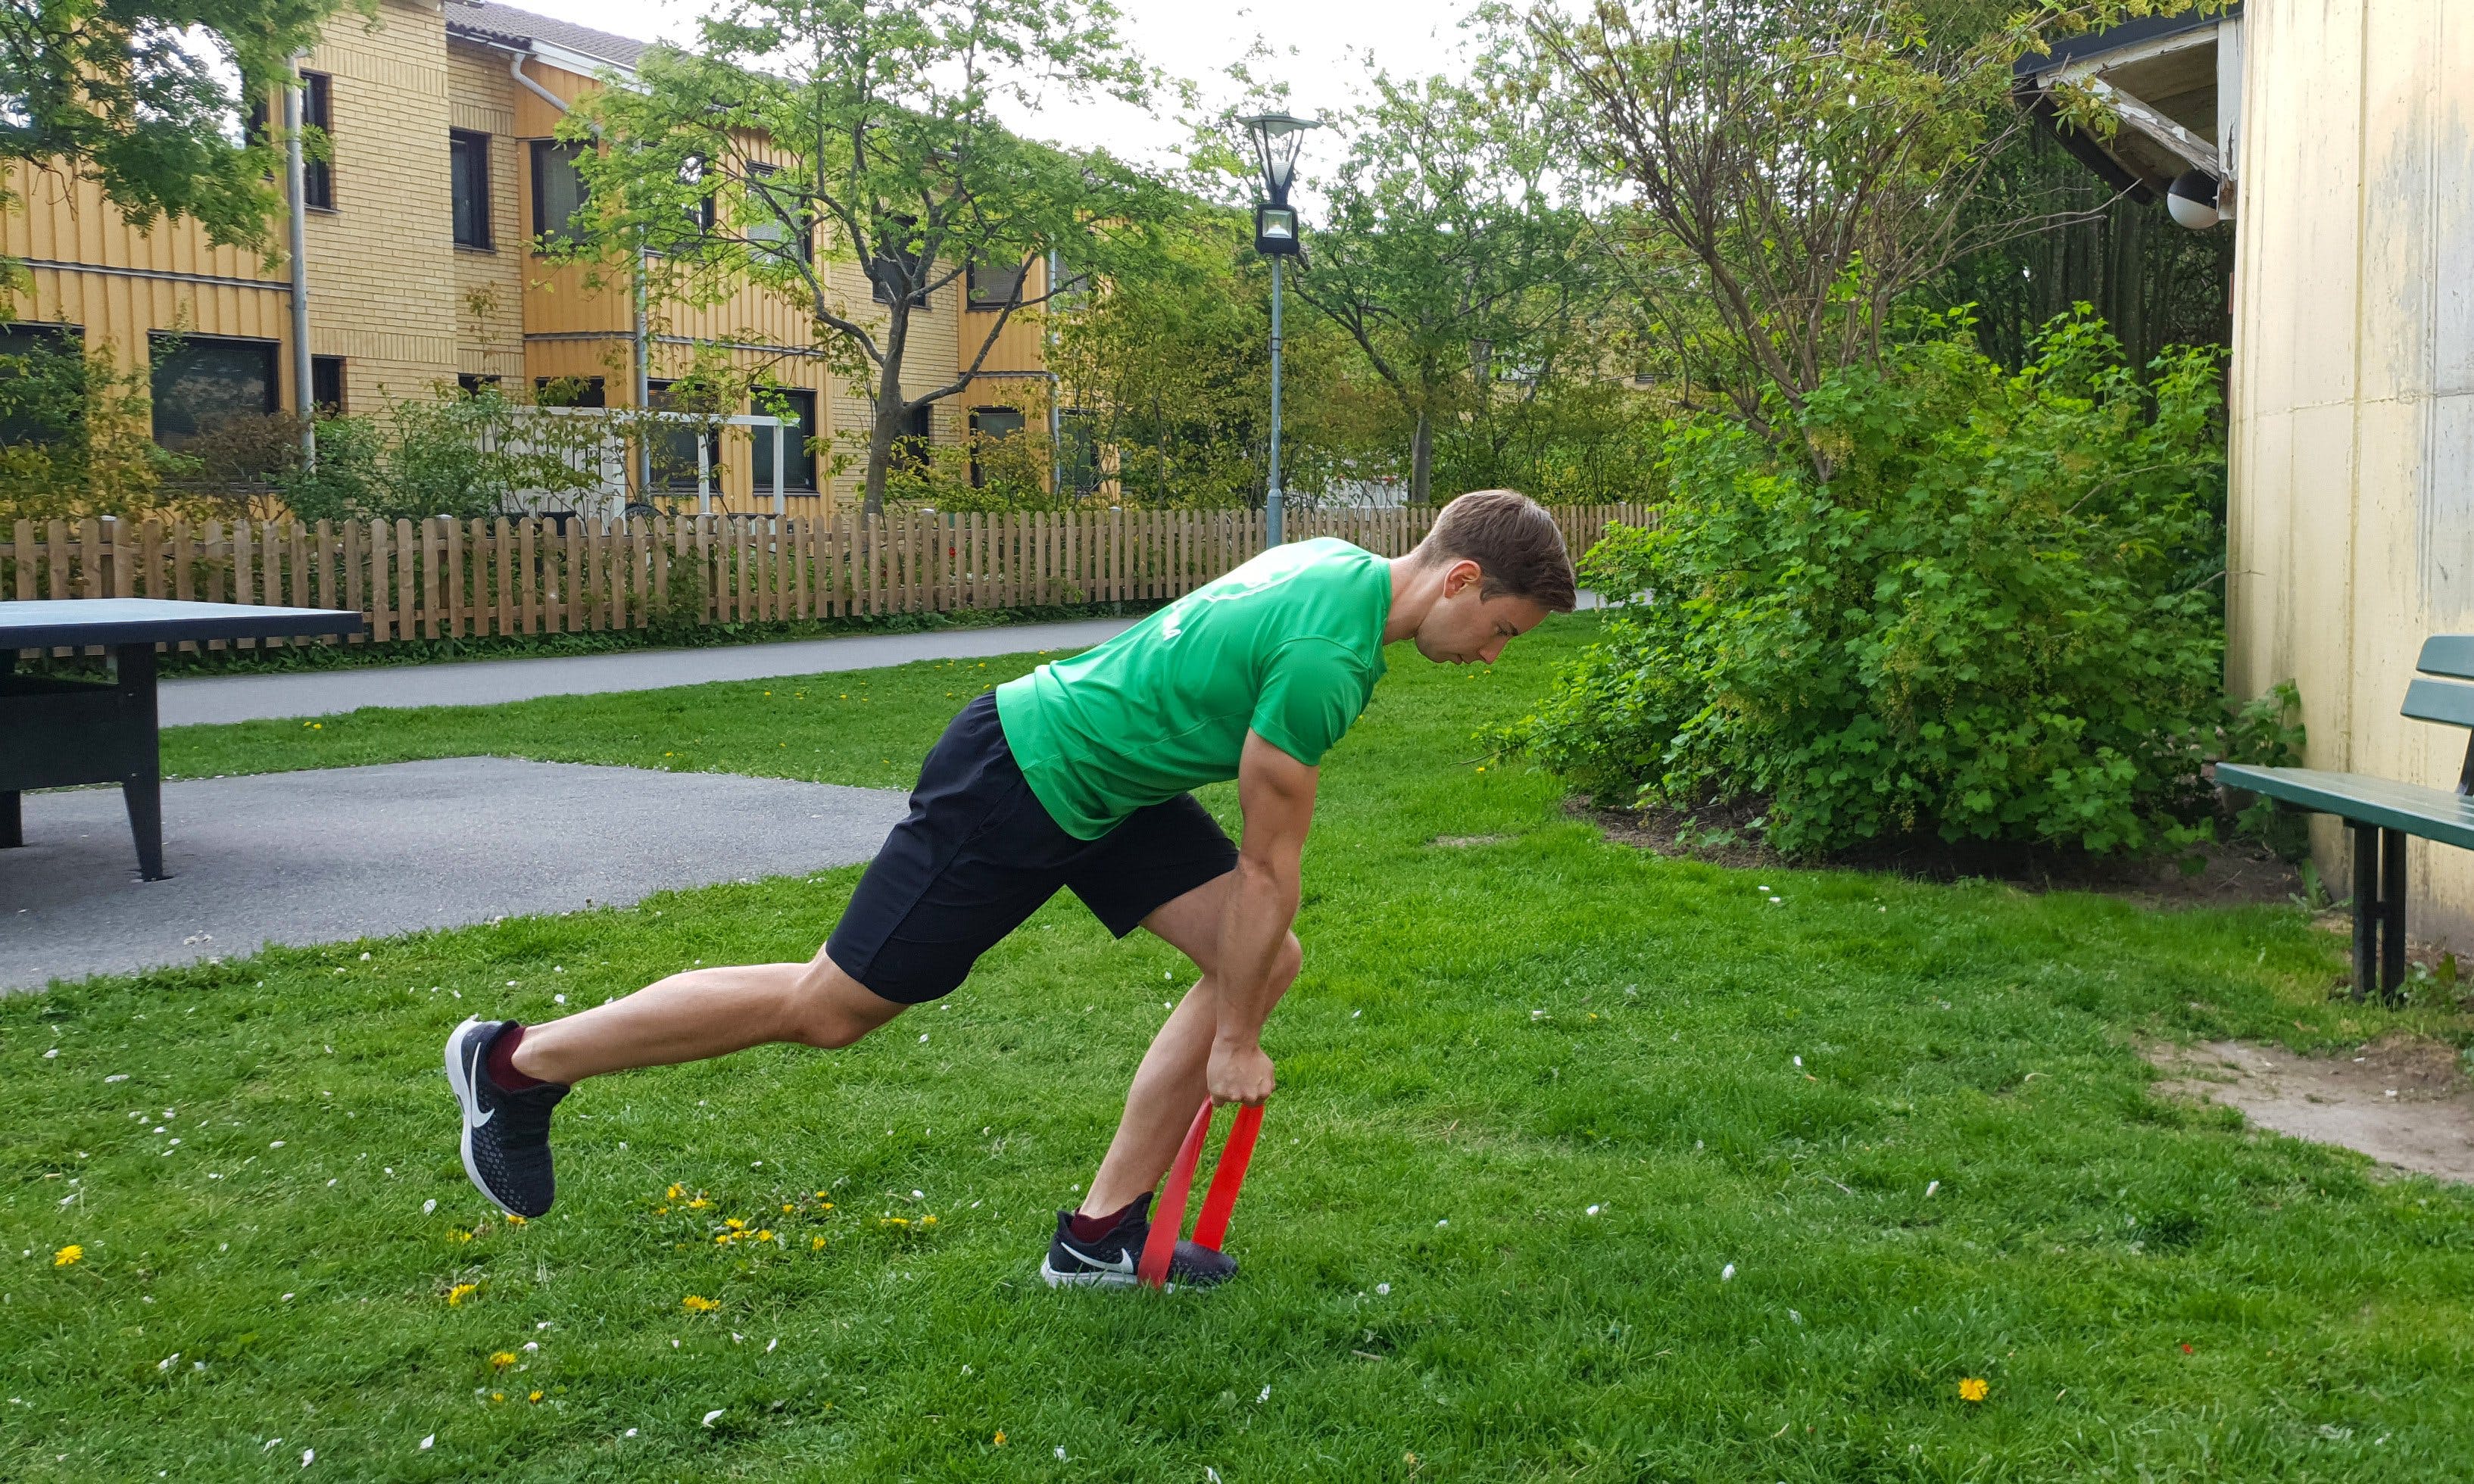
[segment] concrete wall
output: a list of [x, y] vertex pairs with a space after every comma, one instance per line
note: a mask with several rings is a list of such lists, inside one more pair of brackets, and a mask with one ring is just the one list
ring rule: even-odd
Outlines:
[[[2244, 11], [2244, 133], [2236, 165], [2241, 184], [2233, 371], [2228, 684], [2237, 695], [2253, 695], [2287, 678], [2299, 683], [2314, 765], [2451, 788], [2465, 752], [2465, 732], [2403, 719], [2398, 711], [2419, 644], [2428, 633], [2474, 631], [2474, 4], [2464, 0], [2250, 0]], [[2474, 948], [2474, 854], [2413, 842], [2413, 936]], [[2345, 882], [2346, 839], [2324, 818], [2314, 835], [2320, 867], [2332, 882]]]

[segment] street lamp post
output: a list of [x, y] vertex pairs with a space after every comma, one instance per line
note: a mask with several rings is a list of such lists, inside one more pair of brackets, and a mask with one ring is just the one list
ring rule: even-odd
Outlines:
[[1271, 320], [1271, 411], [1266, 510], [1267, 543], [1273, 547], [1283, 543], [1283, 497], [1280, 474], [1282, 260], [1302, 251], [1297, 213], [1287, 201], [1304, 131], [1321, 126], [1319, 121], [1270, 112], [1239, 119], [1251, 133], [1269, 201], [1255, 207], [1255, 247], [1270, 259], [1272, 279]]

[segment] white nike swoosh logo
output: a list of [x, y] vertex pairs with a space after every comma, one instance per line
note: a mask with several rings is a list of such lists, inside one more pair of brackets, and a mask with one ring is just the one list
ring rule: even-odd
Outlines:
[[1129, 1275], [1135, 1271], [1136, 1264], [1130, 1256], [1122, 1256], [1113, 1260], [1104, 1260], [1091, 1255], [1061, 1240], [1057, 1243], [1069, 1254], [1086, 1265], [1104, 1271]]
[[[476, 1085], [480, 1069], [477, 1057], [467, 1055], [467, 1088]], [[468, 1128], [477, 1129], [483, 1127], [495, 1117], [496, 1108], [490, 1108], [477, 1118], [467, 1117]]]

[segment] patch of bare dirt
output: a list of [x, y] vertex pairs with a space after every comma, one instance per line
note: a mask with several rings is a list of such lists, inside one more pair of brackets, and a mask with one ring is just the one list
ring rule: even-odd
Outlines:
[[2167, 1075], [2158, 1092], [2235, 1107], [2253, 1124], [2297, 1138], [2353, 1149], [2388, 1165], [2450, 1180], [2474, 1183], [2474, 1093], [2456, 1049], [2428, 1038], [2394, 1032], [2349, 1053], [2327, 1057], [2293, 1056], [2277, 1047], [2224, 1041], [2183, 1047], [2167, 1044], [2144, 1048], [2148, 1059]]
[[1733, 867], [1819, 866], [1888, 871], [1928, 880], [1993, 879], [2032, 890], [2087, 890], [2125, 896], [2155, 907], [2233, 906], [2300, 901], [2305, 889], [2297, 868], [2253, 839], [2235, 839], [2205, 845], [2177, 858], [2129, 860], [2050, 848], [1929, 839], [1894, 841], [1823, 858], [1789, 861], [1760, 841], [1754, 824], [1763, 810], [1758, 800], [1692, 810], [1658, 807], [1641, 810], [1599, 809], [1577, 797], [1565, 803], [1568, 815], [1597, 823], [1608, 839], [1668, 856]]
[[1486, 834], [1463, 836], [1440, 836], [1433, 839], [1429, 843], [1440, 847], [1454, 848], [1468, 848], [1501, 842], [1513, 838], [1502, 834]]

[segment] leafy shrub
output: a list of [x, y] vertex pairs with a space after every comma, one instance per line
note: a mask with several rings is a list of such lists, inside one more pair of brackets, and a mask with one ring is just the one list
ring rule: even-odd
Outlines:
[[1610, 619], [1606, 638], [1564, 676], [1546, 704], [1507, 738], [1603, 798], [1681, 805], [1766, 797], [1769, 842], [1787, 853], [1825, 852], [1885, 837], [1923, 835], [2137, 852], [2187, 839], [2206, 798], [2199, 766], [2221, 723], [2222, 455], [2216, 353], [2181, 348], [2158, 357], [2144, 385], [2085, 308], [2048, 325], [2029, 366], [2010, 376], [1973, 347], [1962, 321], [1827, 379], [1793, 421], [1807, 457], [1792, 463], [1736, 423], [1705, 417], [1669, 431], [1670, 496], [1658, 529], [1614, 532], [1586, 561], [1587, 579], [1608, 595], [1646, 595]]
[[318, 457], [313, 468], [295, 459], [267, 475], [299, 519], [421, 519], [441, 514], [465, 519], [527, 514], [537, 506], [563, 506], [577, 493], [598, 488], [604, 446], [614, 435], [609, 418], [555, 416], [510, 403], [495, 386], [468, 392], [448, 385], [431, 398], [395, 403], [382, 420], [344, 417], [322, 419], [317, 426]]
[[184, 460], [154, 445], [148, 433], [146, 376], [117, 367], [109, 345], [83, 346], [65, 333], [20, 332], [0, 346], [0, 524], [98, 515], [146, 515], [160, 509], [163, 479], [184, 469]]

